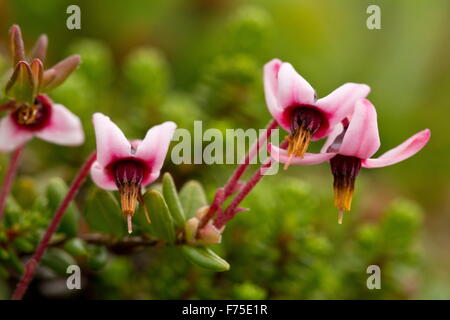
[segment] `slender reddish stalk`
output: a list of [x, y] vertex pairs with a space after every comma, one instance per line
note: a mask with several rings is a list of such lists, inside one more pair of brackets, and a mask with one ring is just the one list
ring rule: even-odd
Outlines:
[[57, 229], [69, 204], [73, 199], [87, 175], [93, 163], [96, 159], [96, 153], [94, 152], [86, 161], [73, 181], [68, 192], [56, 212], [34, 254], [30, 260], [25, 264], [25, 272], [15, 291], [12, 296], [12, 300], [21, 300], [29, 285], [34, 275], [37, 268], [53, 234]]
[[0, 112], [7, 111], [8, 111], [14, 108], [16, 104], [16, 101], [12, 100], [13, 101], [10, 101], [6, 103], [0, 105]]
[[[238, 211], [238, 206], [264, 176], [264, 172], [273, 164], [274, 160], [270, 157], [253, 175], [244, 186], [236, 196], [228, 207], [222, 212], [218, 215], [214, 221], [214, 226], [220, 230], [228, 221], [232, 219]], [[285, 148], [289, 142], [285, 141], [280, 145], [281, 148]]]
[[236, 169], [225, 185], [225, 186], [217, 190], [212, 203], [209, 208], [207, 213], [200, 222], [199, 229], [205, 226], [207, 223], [214, 215], [220, 207], [226, 200], [236, 189], [236, 187], [239, 182], [239, 180], [253, 159], [258, 153], [262, 145], [269, 139], [272, 134], [274, 129], [278, 128], [278, 124], [276, 120], [271, 120], [266, 127], [265, 134], [259, 137], [259, 138], [252, 146], [250, 150], [245, 157], [243, 161]]
[[225, 198], [232, 194], [234, 187], [249, 165], [251, 161], [258, 153], [261, 147], [270, 137], [274, 129], [278, 127], [278, 124], [276, 120], [271, 120], [266, 127], [265, 134], [263, 135], [254, 143], [249, 152], [244, 159], [243, 163], [240, 165], [238, 167], [234, 172], [224, 187], [224, 194]]
[[3, 184], [0, 191], [0, 220], [2, 220], [4, 213], [7, 198], [9, 194], [15, 177], [21, 155], [24, 148], [24, 144], [13, 151], [7, 172], [6, 172]]

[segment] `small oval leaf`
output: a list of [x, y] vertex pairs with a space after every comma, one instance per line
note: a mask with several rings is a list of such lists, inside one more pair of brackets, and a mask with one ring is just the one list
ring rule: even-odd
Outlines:
[[108, 261], [108, 253], [106, 248], [101, 246], [92, 245], [89, 249], [89, 255], [87, 260], [87, 264], [89, 268], [93, 270], [98, 271], [105, 267]]
[[84, 215], [91, 231], [96, 231], [120, 237], [125, 236], [127, 233], [125, 220], [123, 216], [118, 202], [114, 196], [110, 192], [96, 188], [93, 193], [89, 197], [84, 211]]
[[165, 173], [163, 177], [162, 188], [164, 198], [167, 204], [170, 213], [173, 219], [176, 226], [180, 228], [184, 226], [185, 220], [185, 216], [176, 188], [175, 184], [172, 177], [169, 173]]
[[184, 209], [186, 219], [189, 219], [195, 216], [195, 214], [200, 207], [207, 205], [207, 201], [206, 196], [204, 190], [202, 186], [199, 182], [193, 180], [187, 182], [182, 188], [179, 195], [181, 203]]
[[62, 249], [58, 248], [51, 248], [47, 250], [42, 258], [42, 264], [50, 268], [59, 275], [66, 275], [67, 268], [68, 266], [77, 264], [74, 258], [68, 253]]
[[88, 254], [88, 250], [87, 245], [85, 241], [79, 238], [72, 238], [65, 242], [64, 246], [64, 250], [65, 250], [69, 253], [75, 256], [83, 256]]
[[202, 267], [206, 269], [212, 270], [217, 272], [228, 271], [230, 268], [230, 264], [215, 253], [211, 249], [204, 247], [197, 247], [183, 246], [182, 249], [183, 254], [187, 257], [189, 261]]
[[149, 226], [155, 235], [171, 244], [175, 242], [176, 237], [175, 233], [173, 220], [171, 216], [167, 205], [163, 197], [159, 191], [151, 190], [146, 192], [143, 198], [149, 214], [151, 222]]

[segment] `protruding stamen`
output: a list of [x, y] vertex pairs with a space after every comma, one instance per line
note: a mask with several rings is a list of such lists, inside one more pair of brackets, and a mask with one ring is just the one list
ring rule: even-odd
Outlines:
[[132, 215], [130, 214], [128, 214], [127, 217], [128, 233], [131, 234], [132, 232]]
[[337, 155], [330, 160], [332, 172], [334, 177], [334, 182], [333, 186], [334, 192], [334, 204], [339, 210], [339, 215], [338, 222], [342, 224], [343, 215], [343, 211], [350, 211], [353, 193], [354, 192], [355, 180], [361, 167], [361, 161], [359, 158], [341, 155]]
[[287, 169], [292, 158], [296, 156], [303, 158], [304, 154], [307, 150], [310, 142], [315, 133], [320, 129], [323, 121], [323, 116], [319, 111], [311, 107], [301, 107], [293, 111], [291, 125], [291, 135], [286, 139], [289, 143], [288, 150], [288, 154], [290, 157], [284, 168]]
[[131, 220], [136, 209], [137, 202], [141, 196], [141, 185], [144, 175], [144, 166], [139, 162], [132, 159], [127, 160], [123, 160], [114, 164], [113, 171], [115, 181], [120, 193], [121, 205], [123, 214], [127, 216], [129, 233], [131, 233]]
[[288, 159], [284, 166], [284, 170], [287, 170], [290, 165], [292, 160], [293, 160], [294, 156], [295, 156], [293, 152], [292, 154], [290, 154]]
[[342, 224], [344, 215], [344, 210], [340, 209], [338, 213], [338, 224]]
[[140, 186], [135, 184], [125, 184], [120, 187], [119, 188], [121, 202], [122, 210], [124, 215], [129, 215], [133, 216], [136, 208], [136, 204], [138, 199], [138, 195], [140, 191]]

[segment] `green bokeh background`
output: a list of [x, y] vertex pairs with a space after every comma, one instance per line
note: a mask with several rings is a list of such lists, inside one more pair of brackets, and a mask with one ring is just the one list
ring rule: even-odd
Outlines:
[[[15, 196], [25, 202], [30, 195], [22, 194], [23, 185], [32, 184], [36, 193], [55, 175], [69, 181], [94, 146], [91, 114], [98, 111], [109, 114], [130, 138], [142, 137], [150, 126], [171, 119], [181, 127], [191, 129], [194, 120], [204, 120], [204, 128], [261, 128], [271, 119], [265, 106], [262, 85], [262, 65], [274, 57], [290, 62], [314, 86], [320, 98], [345, 82], [367, 83], [373, 88], [369, 98], [377, 108], [382, 145], [379, 154], [395, 146], [419, 130], [430, 128], [433, 136], [425, 149], [411, 159], [394, 166], [381, 169], [363, 170], [358, 181], [353, 211], [345, 217], [348, 226], [340, 229], [335, 226], [336, 217], [332, 202], [331, 176], [327, 165], [297, 168], [264, 179], [245, 205], [253, 209], [245, 218], [238, 217], [228, 229], [253, 228], [252, 223], [259, 224], [248, 240], [235, 245], [241, 252], [230, 256], [229, 263], [237, 265], [234, 272], [220, 274], [219, 284], [225, 287], [219, 293], [206, 289], [211, 275], [191, 272], [187, 276], [173, 267], [174, 257], [158, 260], [164, 252], [157, 252], [156, 262], [167, 263], [166, 272], [159, 268], [160, 278], [171, 282], [194, 276], [197, 286], [181, 292], [164, 287], [164, 281], [148, 295], [146, 286], [132, 283], [137, 277], [118, 272], [109, 276], [117, 282], [108, 294], [84, 292], [84, 297], [103, 298], [362, 298], [450, 298], [450, 255], [448, 250], [450, 221], [450, 136], [448, 128], [450, 113], [450, 2], [446, 0], [422, 1], [337, 0], [321, 1], [167, 0], [135, 1], [0, 0], [0, 49], [4, 54], [0, 61], [0, 68], [5, 71], [7, 60], [7, 31], [12, 23], [20, 24], [28, 49], [39, 34], [46, 33], [50, 38], [48, 66], [71, 53], [80, 53], [83, 62], [79, 70], [61, 87], [50, 94], [53, 100], [63, 103], [82, 118], [87, 138], [86, 145], [76, 148], [65, 148], [34, 140], [27, 149], [20, 168]], [[421, 250], [420, 267], [414, 268], [418, 289], [391, 291], [386, 295], [370, 296], [362, 281], [358, 288], [353, 277], [333, 283], [333, 269], [319, 273], [343, 257], [349, 265], [362, 253], [355, 248], [356, 234], [352, 228], [363, 220], [378, 225], [381, 214], [396, 204], [399, 198], [421, 213], [420, 230], [414, 238]], [[289, 217], [302, 213], [304, 202], [297, 202], [295, 193], [283, 206], [282, 192], [273, 190], [272, 185], [284, 186], [286, 178], [299, 188], [306, 187], [310, 198], [321, 203], [310, 214], [320, 214], [322, 220], [309, 237], [308, 223], [292, 222], [294, 236], [298, 232], [317, 241], [347, 243], [341, 247], [333, 247], [335, 258], [330, 255], [322, 261], [318, 252], [311, 255], [319, 261], [305, 272], [318, 272], [312, 277], [291, 279], [298, 287], [273, 277], [261, 284], [250, 276], [252, 263], [245, 251], [270, 254], [271, 246], [264, 241], [264, 222], [247, 216], [265, 212], [268, 222], [290, 210]], [[168, 160], [164, 169], [171, 171], [178, 185], [193, 177], [204, 182], [210, 200], [215, 188], [224, 183], [233, 166], [172, 165]], [[77, 3], [81, 9], [81, 30], [67, 30], [66, 7]], [[370, 30], [366, 27], [367, 7], [373, 3], [381, 7], [381, 30]], [[123, 270], [132, 260], [121, 256], [113, 267]], [[400, 266], [385, 286], [397, 285], [395, 274], [404, 274]], [[248, 242], [263, 243], [267, 250], [245, 247]], [[337, 262], [336, 273], [348, 268]], [[300, 256], [305, 247], [291, 249]], [[233, 240], [226, 240], [225, 247], [233, 248]], [[289, 241], [294, 246], [300, 240], [295, 237]], [[358, 261], [349, 268], [357, 271]], [[360, 277], [365, 278], [363, 262]], [[273, 207], [264, 201], [278, 203]], [[298, 271], [287, 269], [284, 274]], [[320, 142], [312, 147], [319, 150]], [[340, 290], [347, 286], [355, 289]]]

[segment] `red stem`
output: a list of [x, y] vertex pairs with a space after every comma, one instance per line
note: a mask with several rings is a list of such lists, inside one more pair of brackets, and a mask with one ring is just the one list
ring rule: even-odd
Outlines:
[[56, 212], [34, 254], [30, 260], [25, 264], [25, 272], [15, 291], [12, 296], [12, 300], [21, 300], [35, 274], [36, 269], [39, 264], [53, 234], [57, 230], [65, 211], [79, 189], [82, 183], [88, 174], [91, 167], [96, 158], [96, 153], [94, 152], [86, 161], [73, 181], [68, 192]]
[[11, 190], [12, 185], [16, 174], [20, 157], [24, 148], [23, 144], [13, 151], [7, 172], [6, 173], [2, 187], [0, 191], [0, 222], [4, 215], [4, 212], [7, 198]]
[[216, 212], [226, 200], [235, 190], [237, 184], [239, 180], [245, 171], [248, 167], [252, 159], [257, 155], [259, 151], [261, 146], [269, 139], [272, 134], [274, 129], [278, 128], [278, 122], [275, 120], [271, 120], [266, 127], [265, 134], [259, 137], [259, 138], [252, 146], [250, 150], [245, 157], [243, 163], [238, 166], [231, 176], [227, 182], [224, 187], [218, 189], [211, 204], [207, 213], [203, 218], [199, 225], [199, 229], [205, 226], [209, 220], [213, 217]]
[[270, 137], [274, 129], [278, 127], [278, 124], [276, 120], [271, 120], [266, 127], [265, 134], [258, 139], [256, 143], [254, 143], [249, 152], [244, 159], [244, 162], [237, 168], [224, 187], [224, 194], [225, 198], [232, 194], [234, 187], [241, 177], [246, 169], [249, 165], [251, 160], [256, 156], [260, 149], [260, 146], [266, 142]]
[[10, 101], [0, 105], [0, 112], [8, 111], [14, 108], [16, 104], [16, 102], [17, 101], [13, 100], [11, 101]]
[[[232, 219], [239, 210], [237, 210], [239, 205], [244, 199], [264, 176], [265, 170], [269, 168], [272, 164], [274, 162], [272, 158], [269, 158], [254, 174], [248, 181], [236, 196], [233, 200], [231, 204], [222, 212], [216, 218], [214, 222], [214, 226], [220, 230], [228, 221]], [[284, 141], [280, 146], [280, 148], [285, 148], [289, 142]]]

